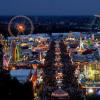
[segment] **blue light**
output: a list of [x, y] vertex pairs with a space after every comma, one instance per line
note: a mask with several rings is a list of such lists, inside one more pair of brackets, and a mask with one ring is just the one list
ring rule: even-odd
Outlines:
[[97, 90], [96, 94], [100, 96], [100, 90]]

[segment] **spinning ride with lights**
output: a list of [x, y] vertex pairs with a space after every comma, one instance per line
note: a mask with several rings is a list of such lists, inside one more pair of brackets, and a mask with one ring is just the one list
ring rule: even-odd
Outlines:
[[81, 54], [85, 51], [84, 44], [82, 38], [82, 33], [80, 33], [80, 43], [78, 48], [75, 49]]
[[17, 16], [13, 17], [10, 21], [8, 25], [8, 32], [9, 32], [11, 36], [24, 35], [32, 34], [34, 30], [34, 27], [32, 22], [31, 19], [25, 16]]

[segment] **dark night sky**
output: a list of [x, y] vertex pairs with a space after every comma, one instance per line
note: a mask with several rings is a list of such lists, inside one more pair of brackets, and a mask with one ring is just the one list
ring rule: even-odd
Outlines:
[[100, 13], [100, 0], [0, 0], [0, 15], [92, 15]]

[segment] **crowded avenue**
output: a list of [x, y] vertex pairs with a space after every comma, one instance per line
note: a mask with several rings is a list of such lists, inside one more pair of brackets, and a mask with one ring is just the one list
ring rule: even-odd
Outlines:
[[[43, 91], [45, 96], [42, 97], [45, 98], [50, 98], [50, 100], [55, 100], [60, 97], [60, 98], [65, 100], [66, 99], [71, 98], [71, 100], [77, 98], [75, 99], [80, 98], [81, 98], [82, 94], [78, 87], [77, 77], [76, 79], [74, 75], [75, 67], [77, 67], [73, 65], [71, 61], [71, 59], [69, 55], [69, 52], [67, 52], [66, 47], [63, 41], [64, 40], [59, 40], [61, 41], [52, 41], [50, 45], [50, 47], [47, 53], [45, 65], [44, 71], [45, 75], [44, 78], [45, 86], [44, 84], [44, 89]], [[51, 93], [51, 97], [50, 95]], [[48, 91], [50, 92], [47, 92]]]

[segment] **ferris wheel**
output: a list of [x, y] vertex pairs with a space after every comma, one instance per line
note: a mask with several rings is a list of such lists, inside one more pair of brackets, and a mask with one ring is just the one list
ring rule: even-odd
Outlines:
[[14, 17], [10, 20], [10, 21], [8, 25], [8, 31], [11, 36], [24, 35], [32, 34], [34, 30], [34, 27], [32, 22], [30, 18], [26, 16], [16, 16]]

